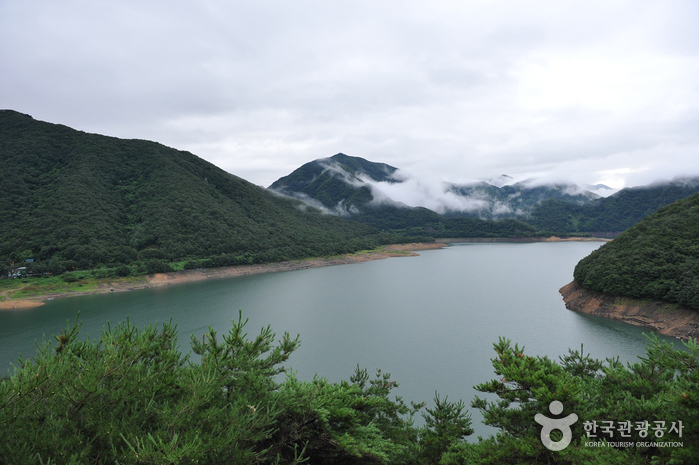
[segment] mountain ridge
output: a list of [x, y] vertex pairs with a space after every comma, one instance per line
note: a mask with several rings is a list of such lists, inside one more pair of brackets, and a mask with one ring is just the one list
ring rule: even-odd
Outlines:
[[382, 163], [375, 163], [359, 157], [352, 157], [339, 153], [330, 157], [318, 159], [307, 163], [271, 184], [267, 189], [286, 195], [297, 198], [319, 208], [323, 208], [332, 213], [342, 216], [359, 213], [361, 207], [374, 198], [370, 188], [365, 185], [367, 179], [377, 182], [395, 182], [392, 177], [398, 168]]
[[13, 110], [2, 110], [0, 114], [0, 160], [4, 166], [0, 173], [0, 212], [10, 220], [0, 223], [0, 258], [3, 265], [31, 260], [36, 272], [88, 269], [100, 266], [128, 265], [123, 271], [129, 274], [148, 262], [150, 271], [168, 271], [168, 262], [187, 261], [193, 267], [256, 263], [347, 252], [371, 247], [390, 239], [369, 226], [322, 213], [297, 201], [279, 197], [188, 152], [167, 147], [159, 143], [137, 139], [122, 139], [79, 131], [62, 125], [39, 121]]
[[309, 202], [318, 201], [331, 212], [347, 216], [366, 213], [366, 209], [384, 204], [415, 208], [426, 208], [444, 216], [470, 216], [482, 219], [525, 217], [540, 202], [551, 198], [560, 199], [579, 205], [599, 196], [576, 185], [564, 183], [537, 186], [535, 179], [516, 182], [509, 175], [502, 175], [492, 180], [463, 184], [445, 183], [427, 183], [393, 166], [339, 153], [333, 157], [316, 159], [303, 165], [288, 175], [280, 178], [270, 185], [269, 189]]
[[[688, 178], [623, 189], [605, 197], [575, 184], [563, 182], [544, 183], [533, 179], [518, 181], [505, 174], [490, 180], [462, 184], [424, 181], [392, 166], [338, 153], [343, 162], [329, 166], [327, 161], [334, 157], [315, 160], [272, 183], [271, 189], [299, 199], [327, 211], [380, 227], [383, 223], [380, 218], [391, 207], [391, 216], [404, 218], [390, 223], [396, 229], [421, 223], [425, 231], [433, 230], [436, 224], [444, 224], [450, 219], [462, 217], [483, 220], [513, 219], [527, 223], [542, 234], [597, 234], [606, 237], [614, 237], [663, 206], [699, 191], [699, 178]], [[381, 176], [371, 176], [345, 167], [353, 160], [360, 166], [382, 167]], [[608, 194], [612, 189], [600, 184], [588, 187]]]

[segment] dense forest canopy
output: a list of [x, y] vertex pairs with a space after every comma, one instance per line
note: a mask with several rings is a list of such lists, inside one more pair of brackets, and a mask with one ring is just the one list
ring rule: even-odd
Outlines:
[[685, 199], [677, 201], [644, 219], [612, 241], [606, 244], [579, 262], [574, 271], [574, 278], [586, 288], [610, 294], [642, 298], [651, 298], [678, 303], [699, 309], [699, 193]]
[[226, 172], [192, 154], [144, 140], [126, 140], [81, 132], [64, 126], [37, 121], [26, 115], [7, 110], [0, 112], [0, 207], [4, 220], [0, 224], [0, 258], [4, 266], [34, 258], [30, 266], [54, 273], [73, 268], [86, 269], [101, 266], [148, 264], [152, 271], [165, 271], [169, 261], [190, 260], [190, 266], [210, 266], [272, 261], [349, 252], [389, 242], [399, 242], [400, 238], [380, 233], [372, 227], [319, 212], [296, 201], [281, 197]]
[[655, 212], [660, 208], [677, 200], [693, 195], [699, 191], [699, 179], [695, 178], [677, 179], [672, 182], [624, 189], [609, 197], [592, 200], [582, 205], [577, 205], [569, 202], [553, 199], [542, 202], [532, 213], [528, 221], [533, 225], [543, 230], [576, 232], [580, 233], [621, 232], [626, 230], [644, 218]]

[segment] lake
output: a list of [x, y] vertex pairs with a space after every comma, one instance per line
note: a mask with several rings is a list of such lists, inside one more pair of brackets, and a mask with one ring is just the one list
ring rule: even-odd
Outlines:
[[[139, 326], [171, 320], [179, 326], [181, 350], [188, 351], [190, 334], [200, 337], [210, 325], [222, 333], [228, 331], [240, 308], [248, 321], [247, 332], [253, 335], [269, 323], [279, 336], [285, 331], [301, 335], [301, 346], [287, 362], [300, 378], [311, 379], [315, 374], [336, 381], [349, 378], [358, 364], [372, 374], [378, 368], [391, 373], [400, 386], [396, 393], [407, 400], [431, 402], [436, 391], [452, 400], [463, 399], [468, 406], [476, 392], [471, 387], [495, 377], [490, 360], [495, 355], [492, 346], [501, 335], [525, 347], [528, 355], [547, 355], [554, 359], [583, 344], [585, 352], [597, 358], [619, 356], [622, 361], [633, 361], [645, 352], [647, 330], [622, 323], [567, 310], [557, 289], [571, 281], [574, 264], [603, 244], [599, 242], [534, 243], [463, 243], [436, 250], [421, 251], [419, 257], [403, 257], [352, 264], [213, 280], [113, 294], [59, 299], [34, 309], [0, 311], [0, 368], [4, 374], [19, 355], [30, 356], [35, 352], [35, 340], [55, 335], [80, 313], [81, 336], [97, 337], [109, 321], [113, 325], [127, 319]], [[481, 424], [478, 412], [472, 411], [476, 434], [487, 435], [495, 431]]]

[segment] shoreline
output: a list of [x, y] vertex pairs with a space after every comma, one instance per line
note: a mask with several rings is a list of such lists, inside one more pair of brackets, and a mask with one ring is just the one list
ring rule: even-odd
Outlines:
[[0, 310], [18, 310], [43, 306], [47, 300], [88, 295], [105, 294], [172, 285], [209, 279], [217, 279], [259, 274], [298, 270], [311, 268], [358, 263], [395, 257], [417, 256], [416, 251], [438, 249], [447, 247], [447, 243], [436, 242], [428, 243], [393, 244], [381, 247], [375, 250], [329, 257], [312, 258], [280, 262], [178, 271], [151, 275], [146, 275], [144, 280], [135, 283], [127, 278], [99, 279], [96, 289], [42, 294], [18, 299], [9, 299], [0, 301]]
[[[49, 292], [16, 299], [0, 300], [0, 310], [20, 310], [42, 306], [48, 301], [61, 298], [129, 291], [171, 285], [208, 279], [216, 279], [258, 274], [298, 270], [310, 268], [358, 263], [395, 257], [416, 256], [418, 251], [444, 248], [453, 243], [509, 242], [514, 243], [585, 241], [607, 242], [611, 239], [591, 237], [564, 237], [552, 236], [546, 237], [498, 238], [439, 238], [432, 242], [385, 245], [374, 250], [336, 256], [312, 258], [280, 262], [178, 271], [144, 276], [133, 278], [105, 278], [97, 280], [97, 288], [81, 291]], [[14, 290], [2, 292], [5, 296]]]
[[569, 310], [616, 320], [629, 324], [646, 328], [661, 334], [684, 340], [699, 337], [699, 311], [677, 304], [648, 299], [635, 299], [628, 297], [609, 295], [583, 288], [579, 283], [573, 281], [559, 289], [566, 307]]
[[521, 243], [548, 242], [608, 242], [613, 239], [589, 236], [581, 237], [573, 236], [567, 237], [551, 236], [545, 237], [541, 237], [525, 237], [503, 238], [436, 238], [435, 241], [441, 243], [447, 244], [452, 243], [487, 242], [498, 242]]

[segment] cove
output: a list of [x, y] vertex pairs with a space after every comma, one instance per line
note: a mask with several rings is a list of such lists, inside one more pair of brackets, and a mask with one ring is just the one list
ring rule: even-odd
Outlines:
[[[396, 393], [408, 401], [431, 401], [436, 391], [452, 400], [463, 399], [468, 406], [476, 392], [472, 387], [495, 377], [490, 360], [495, 354], [491, 346], [501, 335], [525, 347], [528, 355], [547, 355], [554, 359], [583, 344], [585, 352], [599, 358], [619, 356], [622, 362], [633, 361], [646, 350], [645, 329], [567, 310], [557, 289], [571, 281], [575, 263], [602, 244], [593, 242], [556, 242], [552, 243], [459, 243], [440, 250], [421, 251], [420, 256], [197, 282], [121, 293], [60, 299], [34, 309], [0, 311], [0, 367], [4, 375], [20, 354], [27, 357], [35, 353], [35, 340], [50, 339], [80, 312], [81, 337], [96, 337], [108, 323], [114, 325], [127, 319], [138, 327], [171, 320], [178, 325], [181, 351], [188, 353], [190, 334], [200, 338], [210, 325], [221, 334], [229, 330], [240, 309], [249, 322], [246, 330], [253, 335], [269, 323], [279, 338], [284, 331], [301, 336], [301, 347], [287, 363], [301, 378], [311, 379], [316, 374], [332, 381], [348, 380], [358, 364], [372, 373], [378, 368], [390, 373], [400, 386]], [[471, 410], [476, 435], [488, 435], [495, 431], [482, 425], [477, 411]]]

